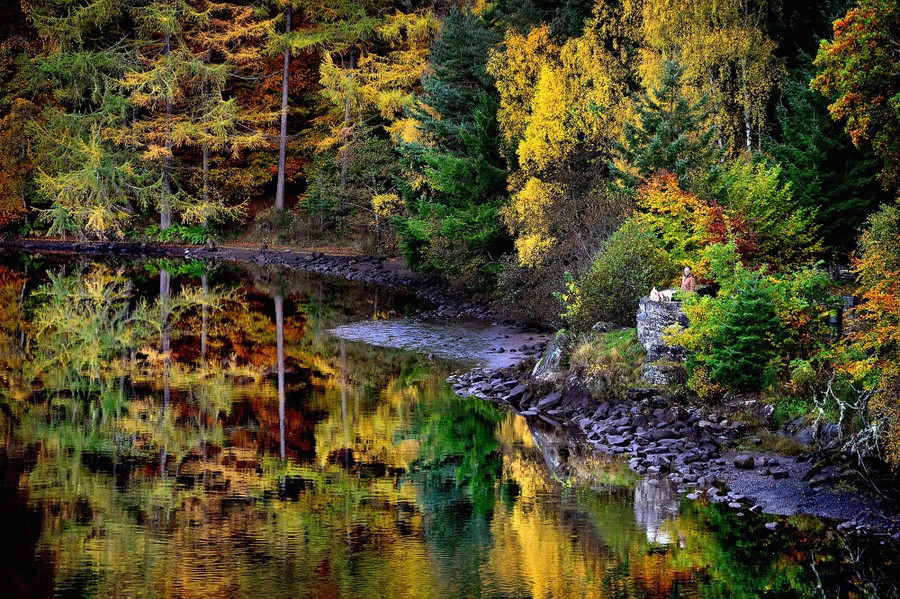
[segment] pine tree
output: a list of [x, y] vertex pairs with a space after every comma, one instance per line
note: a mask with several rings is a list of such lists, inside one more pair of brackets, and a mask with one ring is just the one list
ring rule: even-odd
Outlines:
[[693, 103], [686, 98], [682, 91], [683, 68], [673, 61], [666, 61], [660, 86], [642, 94], [634, 101], [638, 123], [625, 123], [624, 142], [616, 145], [617, 157], [611, 167], [618, 189], [632, 194], [639, 184], [661, 170], [676, 174], [682, 188], [687, 189], [693, 184], [713, 175], [721, 154], [715, 146], [716, 132], [711, 124], [705, 98]]

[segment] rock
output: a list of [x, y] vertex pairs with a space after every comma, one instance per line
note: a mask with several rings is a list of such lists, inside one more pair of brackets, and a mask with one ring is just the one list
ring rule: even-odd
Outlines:
[[647, 363], [642, 366], [642, 371], [641, 376], [648, 384], [658, 386], [665, 386], [685, 382], [687, 379], [687, 374], [685, 368], [679, 364], [668, 362], [656, 362], [652, 363]]
[[537, 382], [553, 382], [564, 372], [561, 363], [564, 349], [569, 339], [565, 333], [559, 332], [547, 346], [542, 356], [536, 363], [531, 375], [533, 380]]
[[689, 326], [689, 321], [686, 316], [681, 310], [681, 303], [670, 301], [654, 301], [647, 297], [640, 300], [637, 318], [637, 329], [639, 341], [647, 352], [647, 363], [663, 360], [674, 362], [682, 362], [686, 351], [680, 347], [668, 345], [663, 339], [663, 334], [667, 327], [677, 324], [683, 327]]
[[738, 455], [734, 460], [734, 466], [739, 469], [748, 470], [752, 470], [755, 466], [753, 457], [748, 455]]
[[505, 401], [510, 402], [516, 402], [522, 398], [528, 390], [527, 386], [521, 383], [511, 390], [504, 398]]
[[558, 391], [555, 391], [539, 401], [537, 404], [538, 409], [544, 410], [548, 410], [554, 408], [558, 406], [560, 402], [562, 397], [562, 393]]
[[677, 439], [678, 437], [677, 433], [673, 430], [669, 428], [663, 428], [661, 429], [655, 429], [649, 432], [649, 437], [650, 439], [657, 442], [662, 440], [666, 440]]
[[771, 470], [771, 474], [774, 479], [784, 479], [789, 478], [789, 474], [786, 470], [782, 469]]
[[737, 502], [729, 502], [727, 506], [733, 509], [738, 509], [742, 508], [742, 504]]
[[778, 529], [779, 525], [777, 522], [769, 522], [764, 525], [767, 530], [774, 531]]
[[607, 435], [607, 442], [610, 446], [617, 447], [621, 447], [629, 444], [631, 441], [630, 437], [626, 436]]

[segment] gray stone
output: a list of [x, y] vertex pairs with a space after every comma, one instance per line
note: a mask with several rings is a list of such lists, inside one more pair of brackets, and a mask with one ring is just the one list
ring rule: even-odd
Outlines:
[[607, 435], [607, 443], [612, 446], [617, 447], [628, 445], [631, 441], [630, 437], [625, 436]]
[[685, 350], [680, 347], [668, 345], [663, 339], [664, 333], [668, 327], [676, 324], [685, 327], [689, 326], [689, 321], [686, 316], [681, 310], [681, 303], [670, 301], [653, 301], [648, 296], [640, 300], [637, 318], [637, 329], [639, 341], [648, 353], [647, 362], [655, 362], [659, 360], [664, 360], [675, 362], [683, 361]]
[[528, 390], [528, 386], [521, 384], [511, 390], [504, 398], [508, 402], [516, 402], [522, 398]]
[[766, 529], [767, 529], [771, 531], [777, 530], [779, 526], [777, 522], [769, 522], [764, 525]]
[[560, 402], [562, 397], [562, 393], [558, 391], [555, 391], [539, 401], [537, 404], [538, 409], [547, 410], [554, 408], [558, 406]]
[[771, 470], [771, 474], [774, 479], [785, 479], [789, 477], [789, 473], [785, 470], [781, 469]]
[[734, 460], [734, 464], [736, 468], [741, 469], [748, 470], [752, 470], [755, 466], [753, 457], [748, 455], [738, 455]]
[[538, 382], [555, 382], [557, 378], [563, 375], [562, 359], [565, 347], [569, 340], [565, 333], [559, 332], [548, 344], [542, 356], [537, 362], [532, 372], [532, 378]]

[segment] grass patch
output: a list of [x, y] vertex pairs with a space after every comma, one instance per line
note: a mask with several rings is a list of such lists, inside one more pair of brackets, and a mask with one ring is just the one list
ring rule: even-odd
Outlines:
[[570, 371], [580, 376], [594, 396], [599, 397], [621, 396], [628, 387], [641, 384], [641, 370], [646, 354], [637, 337], [636, 328], [625, 328], [606, 333], [588, 333], [576, 340], [569, 357], [569, 365]]

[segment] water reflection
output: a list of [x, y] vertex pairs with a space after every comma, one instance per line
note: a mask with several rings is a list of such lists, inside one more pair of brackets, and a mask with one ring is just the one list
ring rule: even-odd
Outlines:
[[765, 531], [762, 520], [682, 501], [668, 489], [634, 477], [625, 465], [585, 453], [558, 429], [534, 426], [492, 404], [456, 397], [444, 382], [453, 364], [335, 339], [326, 331], [344, 323], [402, 313], [412, 300], [391, 291], [278, 269], [215, 267], [200, 263], [156, 262], [113, 267], [97, 264], [27, 266], [15, 261], [0, 269], [0, 471], [3, 482], [0, 520], [17, 557], [0, 565], [0, 585], [15, 594], [210, 596], [552, 596], [805, 595], [863, 589], [873, 580], [894, 580], [890, 555], [850, 561], [845, 549], [813, 520], [797, 520], [780, 533]]

